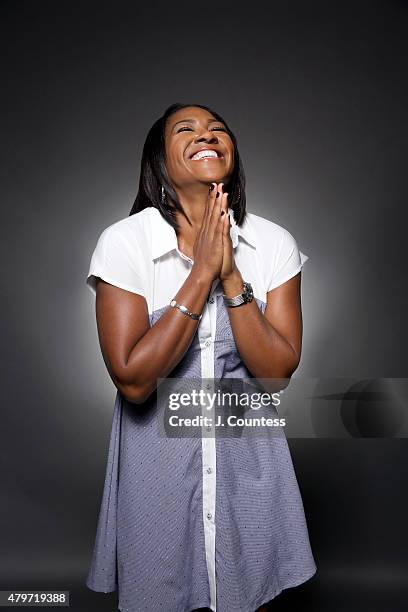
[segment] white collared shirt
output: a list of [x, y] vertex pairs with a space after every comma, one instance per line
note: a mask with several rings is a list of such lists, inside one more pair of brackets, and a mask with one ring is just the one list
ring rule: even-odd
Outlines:
[[[88, 287], [95, 294], [96, 277], [103, 278], [106, 282], [146, 297], [149, 313], [168, 305], [191, 269], [192, 260], [179, 251], [176, 233], [173, 227], [164, 219], [156, 208], [148, 207], [140, 212], [112, 224], [101, 233], [92, 257], [87, 280]], [[288, 280], [299, 272], [308, 257], [300, 251], [294, 238], [286, 229], [273, 222], [252, 213], [247, 213], [243, 226], [239, 227], [235, 221], [232, 208], [229, 212], [231, 223], [230, 235], [235, 253], [235, 260], [244, 280], [251, 282], [255, 297], [266, 303], [266, 293]], [[219, 282], [215, 281], [212, 291]], [[236, 248], [241, 241], [240, 249]]]
[[[159, 439], [134, 405], [129, 405], [117, 392], [105, 484], [92, 563], [87, 582], [89, 589], [107, 592], [119, 587], [122, 612], [141, 610], [156, 611], [166, 601], [168, 612], [183, 612], [191, 608], [209, 607], [214, 611], [253, 610], [285, 588], [310, 577], [316, 569], [310, 548], [301, 500], [286, 440], [276, 440], [273, 445], [249, 442], [243, 447], [239, 439], [218, 440], [208, 426], [198, 448], [191, 440], [183, 440], [176, 449], [169, 440]], [[87, 278], [88, 287], [95, 294], [96, 276], [122, 289], [142, 295], [146, 299], [151, 326], [164, 313], [191, 271], [193, 261], [178, 250], [176, 231], [161, 215], [158, 209], [150, 207], [108, 226], [101, 234], [93, 253]], [[268, 292], [295, 276], [308, 258], [300, 251], [294, 238], [286, 229], [273, 222], [249, 212], [241, 228], [237, 225], [230, 209], [231, 236], [236, 264], [244, 280], [250, 282], [259, 308], [265, 312]], [[171, 377], [202, 376], [209, 391], [214, 391], [212, 379], [251, 377], [237, 350], [229, 321], [228, 310], [223, 303], [221, 283], [216, 278], [211, 287], [194, 340]], [[172, 552], [172, 570], [165, 563], [157, 569], [163, 543], [164, 515], [171, 524], [175, 511], [178, 525], [185, 525], [189, 536], [181, 541], [171, 531], [166, 544]], [[149, 508], [160, 503], [160, 487], [182, 471], [186, 476], [184, 488], [179, 494], [180, 480], [172, 496], [163, 493], [163, 504], [174, 504], [149, 523]], [[185, 558], [186, 554], [194, 565], [194, 575], [187, 586], [180, 581], [177, 597], [169, 584], [177, 580], [175, 572], [186, 573]], [[152, 530], [158, 530], [161, 539], [153, 547], [144, 530], [139, 532], [136, 526], [139, 520], [145, 520]], [[280, 537], [275, 526], [280, 529], [288, 547], [287, 558], [278, 555]], [[264, 483], [265, 488], [256, 488], [256, 500], [251, 498], [254, 480]], [[143, 566], [153, 575], [149, 580], [142, 570], [138, 554], [143, 557]], [[263, 560], [264, 546], [269, 546], [274, 556]], [[104, 530], [109, 520], [115, 525], [114, 535]], [[147, 458], [150, 463], [144, 472], [137, 469]], [[128, 509], [118, 522], [118, 507]], [[265, 597], [262, 601], [257, 601], [257, 592], [263, 589]], [[287, 484], [287, 495], [282, 494], [281, 480]], [[263, 546], [253, 544], [261, 533]], [[197, 502], [200, 506], [201, 521], [197, 522]], [[245, 555], [245, 561], [238, 561], [239, 550]], [[139, 498], [137, 511], [129, 512]], [[156, 492], [156, 498], [149, 493], [152, 486]], [[263, 517], [263, 524], [257, 525], [259, 516]], [[290, 497], [291, 511], [286, 507]], [[167, 471], [173, 462], [174, 471]]]

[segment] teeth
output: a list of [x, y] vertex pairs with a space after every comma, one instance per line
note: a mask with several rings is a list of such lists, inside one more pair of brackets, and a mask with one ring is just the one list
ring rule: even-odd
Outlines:
[[198, 160], [205, 157], [218, 157], [217, 152], [213, 150], [204, 150], [195, 154], [192, 158], [192, 160]]

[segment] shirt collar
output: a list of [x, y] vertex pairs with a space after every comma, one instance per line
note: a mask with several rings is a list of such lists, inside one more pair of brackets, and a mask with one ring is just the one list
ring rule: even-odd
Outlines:
[[[153, 260], [173, 250], [178, 248], [177, 236], [175, 230], [162, 216], [159, 210], [152, 206], [150, 212], [151, 212], [152, 228], [153, 232], [152, 237], [152, 258]], [[256, 241], [253, 229], [248, 222], [248, 217], [247, 215], [241, 228], [235, 222], [233, 210], [229, 208], [230, 223], [231, 225], [230, 232], [233, 248], [235, 249], [239, 242], [239, 236], [256, 249]]]

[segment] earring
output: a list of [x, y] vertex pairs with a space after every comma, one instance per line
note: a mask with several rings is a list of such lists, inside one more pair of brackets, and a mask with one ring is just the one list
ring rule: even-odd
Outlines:
[[163, 186], [161, 186], [161, 201], [163, 205], [165, 202], [165, 191]]

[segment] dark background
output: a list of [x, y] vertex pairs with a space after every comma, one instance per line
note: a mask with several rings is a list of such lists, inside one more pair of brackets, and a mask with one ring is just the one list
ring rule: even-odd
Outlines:
[[[302, 273], [304, 332], [302, 362], [295, 376], [377, 379], [407, 376], [406, 273], [408, 3], [404, 2], [199, 2], [99, 3], [57, 1], [1, 2], [1, 84], [2, 264], [3, 278], [2, 317], [3, 363], [1, 439], [1, 589], [70, 589], [72, 610], [116, 610], [117, 594], [98, 594], [85, 587], [101, 497], [115, 391], [104, 366], [97, 339], [93, 297], [84, 284], [91, 256], [101, 230], [128, 215], [137, 191], [141, 150], [149, 127], [175, 101], [212, 105], [235, 130], [246, 173], [248, 210], [286, 227], [296, 238], [300, 249], [310, 257]], [[318, 573], [306, 584], [283, 592], [274, 602], [273, 610], [348, 610], [393, 612], [408, 609], [407, 471], [407, 439], [320, 439], [289, 439], [304, 504]]]

